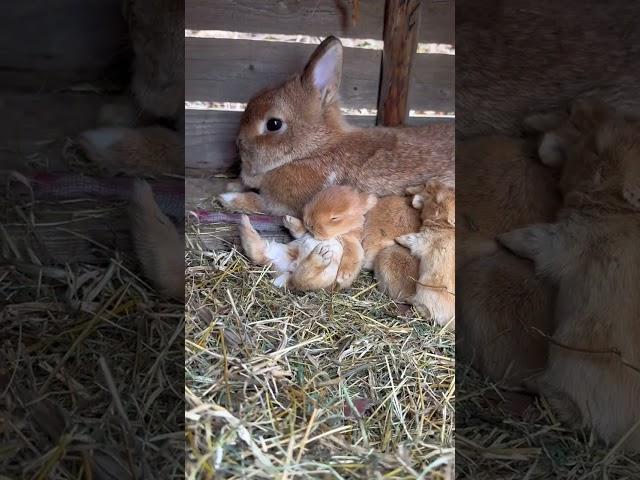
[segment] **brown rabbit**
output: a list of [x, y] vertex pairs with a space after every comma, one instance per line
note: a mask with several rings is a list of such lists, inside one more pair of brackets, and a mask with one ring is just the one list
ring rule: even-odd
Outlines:
[[261, 192], [232, 192], [221, 195], [221, 201], [230, 208], [266, 213], [299, 215], [302, 205], [306, 204], [314, 194], [330, 184], [349, 185], [363, 192], [381, 196], [404, 193], [405, 187], [422, 183], [431, 179], [438, 179], [450, 185], [454, 183], [454, 126], [450, 123], [436, 123], [418, 128], [358, 128], [348, 125], [341, 113], [338, 98], [342, 67], [343, 50], [339, 39], [329, 36], [321, 43], [312, 55], [302, 74], [293, 77], [283, 85], [259, 94], [250, 101], [243, 115], [237, 143], [241, 159], [241, 177], [245, 185]]
[[386, 293], [394, 300], [404, 303], [410, 303], [416, 292], [416, 283], [419, 276], [419, 268], [420, 262], [418, 258], [412, 255], [408, 248], [397, 244], [386, 247], [379, 251], [375, 258], [373, 267], [375, 279], [377, 280], [380, 290]]
[[374, 269], [374, 261], [382, 250], [388, 247], [396, 245], [395, 238], [402, 235], [419, 231], [421, 225], [420, 212], [412, 207], [412, 196], [391, 195], [379, 198], [377, 204], [368, 213], [365, 220], [362, 243], [365, 253], [364, 268], [368, 270]]
[[549, 344], [536, 330], [549, 334], [552, 330], [552, 291], [544, 280], [537, 278], [530, 262], [499, 248], [494, 239], [498, 234], [536, 222], [553, 221], [561, 202], [556, 187], [558, 173], [541, 164], [536, 157], [536, 142], [494, 135], [458, 142], [458, 163], [462, 171], [475, 172], [458, 178], [456, 193], [457, 213], [456, 266], [459, 279], [456, 314], [456, 353], [459, 359], [471, 363], [481, 372], [497, 381], [520, 383], [525, 377], [544, 368]]
[[[165, 174], [184, 174], [184, 168], [184, 1], [163, 0], [159, 2], [147, 0], [123, 0], [123, 12], [128, 24], [134, 55], [131, 89], [139, 110], [133, 114], [120, 106], [111, 112], [102, 111], [100, 117], [116, 117], [108, 119], [111, 126], [87, 131], [80, 135], [77, 143], [90, 160], [109, 173], [124, 173], [143, 176]], [[184, 298], [184, 241], [168, 218], [159, 211], [148, 184], [139, 184], [134, 190], [130, 218], [134, 245], [145, 274], [164, 296]], [[175, 125], [175, 129], [153, 124], [158, 117]], [[133, 128], [136, 123], [143, 123], [141, 127]], [[152, 126], [143, 126], [151, 120]]]
[[602, 116], [602, 108], [583, 103], [572, 110], [572, 123], [591, 127], [578, 144], [567, 152], [563, 164], [563, 182], [564, 205], [556, 223], [541, 223], [500, 235], [500, 242], [515, 253], [533, 261], [537, 271], [553, 280], [558, 289], [555, 311], [557, 327], [553, 335], [548, 367], [543, 374], [532, 382], [549, 400], [561, 418], [570, 423], [590, 426], [606, 442], [617, 442], [625, 438], [625, 448], [640, 450], [640, 430], [635, 428], [640, 420], [638, 401], [640, 394], [640, 326], [639, 319], [640, 299], [636, 294], [640, 279], [640, 250], [637, 245], [640, 234], [640, 209], [632, 192], [640, 188], [640, 122], [610, 112]]
[[[240, 230], [241, 241], [245, 251], [251, 260], [261, 265], [271, 264], [278, 274], [274, 281], [275, 285], [281, 287], [286, 286], [298, 290], [317, 290], [331, 287], [335, 284], [339, 290], [350, 287], [361, 267], [364, 255], [360, 242], [365, 214], [375, 205], [377, 198], [372, 195], [362, 194], [349, 187], [343, 186], [334, 186], [323, 190], [314, 196], [304, 208], [303, 222], [291, 216], [285, 216], [284, 223], [296, 240], [288, 244], [283, 244], [261, 238], [251, 225], [247, 216], [243, 215]], [[344, 273], [354, 271], [355, 275], [345, 276]], [[345, 263], [350, 265], [348, 269], [340, 268]]]
[[184, 240], [168, 217], [159, 209], [154, 199], [152, 190], [147, 182], [140, 180], [135, 183], [129, 212], [135, 250], [142, 267], [143, 271], [162, 295], [179, 299], [184, 299]]
[[173, 174], [180, 175], [184, 174], [184, 145], [183, 140], [175, 131], [159, 126], [137, 128], [113, 127], [103, 127], [83, 132], [78, 139], [78, 143], [88, 158], [100, 168], [112, 174], [125, 173], [132, 175], [150, 175]]
[[184, 117], [184, 82], [185, 60], [184, 54], [185, 8], [185, 0], [123, 0], [123, 13], [129, 27], [129, 31], [134, 53], [133, 73], [131, 88], [136, 101], [143, 111], [160, 118], [166, 118], [182, 124]]
[[421, 210], [422, 227], [420, 232], [399, 236], [396, 241], [410, 250], [412, 254], [420, 260], [419, 278], [416, 283], [416, 294], [409, 300], [418, 310], [432, 317], [438, 325], [455, 328], [455, 190], [438, 182], [427, 183], [419, 194], [414, 195], [412, 203], [415, 208]]
[[419, 231], [421, 223], [420, 214], [411, 204], [411, 197], [407, 196], [391, 195], [379, 199], [375, 207], [371, 209], [366, 216], [363, 234], [362, 245], [365, 253], [364, 268], [368, 270], [373, 270], [380, 289], [395, 300], [408, 303], [415, 293], [418, 274], [419, 260], [411, 254], [408, 249], [397, 244], [395, 238], [402, 235]]
[[[633, 28], [631, 19], [640, 17], [640, 3], [623, 0], [600, 2], [577, 0], [542, 3], [536, 0], [520, 0], [481, 2], [473, 0], [457, 0], [456, 5], [456, 64], [462, 67], [456, 68], [456, 133], [459, 140], [492, 133], [520, 135], [522, 118], [533, 112], [560, 109], [579, 96], [589, 95], [598, 96], [614, 106], [637, 111], [640, 107], [640, 94], [636, 81], [640, 76], [640, 64], [635, 46], [640, 44], [640, 29]], [[471, 175], [474, 170], [461, 170]]]
[[[123, 13], [127, 22], [134, 54], [131, 90], [139, 111], [133, 112], [109, 105], [99, 114], [103, 120], [108, 117], [107, 126], [83, 132], [78, 139], [78, 145], [88, 159], [109, 173], [125, 173], [133, 175], [184, 174], [184, 0], [173, 1], [123, 0]], [[153, 124], [159, 119], [175, 125], [175, 129]], [[135, 128], [140, 123], [154, 125]]]

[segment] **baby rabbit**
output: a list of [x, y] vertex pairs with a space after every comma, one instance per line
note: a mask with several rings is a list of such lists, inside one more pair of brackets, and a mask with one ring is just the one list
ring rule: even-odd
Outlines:
[[457, 216], [456, 266], [459, 280], [456, 313], [456, 354], [458, 359], [471, 364], [483, 374], [496, 381], [521, 386], [522, 379], [545, 367], [548, 353], [548, 343], [537, 331], [550, 334], [552, 330], [552, 291], [547, 282], [536, 275], [530, 261], [524, 260], [501, 248], [494, 239], [498, 234], [536, 222], [553, 221], [560, 206], [560, 199], [556, 189], [558, 173], [541, 163], [537, 157], [535, 139], [512, 138], [500, 135], [491, 135], [457, 142], [457, 155], [460, 168], [473, 174], [459, 176], [456, 190]]
[[242, 117], [237, 143], [241, 161], [241, 177], [246, 188], [259, 189], [259, 193], [234, 191], [220, 195], [221, 202], [231, 208], [263, 213], [299, 215], [301, 206], [307, 203], [315, 193], [330, 185], [349, 185], [363, 192], [380, 196], [404, 194], [405, 187], [423, 183], [431, 179], [438, 179], [450, 185], [454, 183], [454, 126], [451, 122], [436, 123], [414, 128], [357, 128], [348, 124], [341, 113], [338, 95], [342, 70], [343, 51], [341, 42], [330, 35], [318, 46], [301, 75], [295, 76], [282, 85], [259, 94], [250, 100]]
[[373, 270], [380, 289], [396, 301], [407, 302], [415, 294], [416, 282], [418, 275], [419, 260], [410, 253], [408, 249], [397, 244], [395, 238], [405, 234], [418, 232], [421, 224], [419, 211], [411, 206], [411, 196], [390, 195], [379, 199], [377, 203], [368, 213], [365, 220], [362, 243], [365, 254], [363, 269]]
[[374, 268], [374, 261], [380, 252], [387, 247], [396, 245], [395, 238], [402, 235], [419, 231], [421, 224], [420, 213], [412, 205], [412, 200], [410, 196], [391, 195], [379, 198], [375, 206], [366, 214], [362, 243], [365, 253], [364, 269], [370, 270]]
[[423, 191], [413, 196], [413, 207], [421, 209], [422, 228], [420, 232], [397, 237], [396, 241], [410, 250], [412, 254], [420, 259], [420, 267], [415, 296], [411, 299], [411, 303], [419, 310], [431, 316], [438, 325], [455, 327], [455, 195], [454, 189], [437, 182], [430, 182], [424, 186]]
[[545, 276], [557, 286], [555, 313], [556, 328], [551, 339], [548, 368], [531, 383], [546, 397], [560, 418], [577, 427], [588, 425], [605, 441], [614, 443], [625, 439], [624, 447], [640, 450], [639, 412], [640, 376], [637, 370], [640, 363], [640, 325], [639, 321], [640, 299], [636, 294], [640, 279], [640, 250], [637, 245], [640, 234], [640, 207], [636, 193], [640, 189], [640, 120], [628, 118], [591, 100], [582, 100], [573, 104], [569, 121], [584, 132], [579, 140], [561, 155], [563, 206], [556, 223], [538, 223], [500, 235], [498, 239], [508, 249], [520, 256], [532, 260], [538, 273]]
[[[336, 284], [339, 289], [349, 288], [360, 270], [365, 255], [360, 242], [365, 214], [374, 206], [377, 200], [375, 196], [360, 193], [350, 187], [342, 186], [334, 186], [323, 190], [314, 196], [304, 208], [303, 221], [287, 215], [283, 221], [295, 240], [287, 245], [263, 239], [251, 225], [246, 214], [241, 218], [240, 235], [243, 248], [251, 260], [260, 265], [272, 264], [278, 274], [273, 283], [280, 287], [286, 286], [296, 290], [314, 290], [328, 288]], [[341, 268], [345, 264], [349, 268]]]
[[155, 201], [153, 192], [149, 184], [143, 180], [137, 180], [134, 186], [129, 211], [134, 248], [145, 275], [163, 296], [184, 300], [184, 238], [179, 234], [171, 221], [160, 209]]

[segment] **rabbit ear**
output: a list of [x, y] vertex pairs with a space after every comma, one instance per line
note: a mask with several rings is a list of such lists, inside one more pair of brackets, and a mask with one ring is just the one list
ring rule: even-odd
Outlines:
[[306, 66], [302, 75], [302, 83], [320, 92], [323, 105], [330, 103], [336, 99], [338, 94], [341, 79], [343, 59], [343, 54], [342, 45], [339, 39], [330, 35], [317, 47]]

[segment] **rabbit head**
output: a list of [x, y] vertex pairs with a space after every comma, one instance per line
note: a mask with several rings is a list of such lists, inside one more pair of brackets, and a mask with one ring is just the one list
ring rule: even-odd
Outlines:
[[182, 116], [184, 104], [184, 0], [123, 0], [123, 13], [128, 24], [134, 54], [133, 73], [131, 88], [138, 103], [143, 110], [155, 116], [175, 120]]
[[341, 77], [343, 53], [341, 41], [334, 37], [327, 37], [315, 50], [302, 73], [294, 76], [279, 87], [261, 92], [250, 100], [243, 114], [237, 140], [237, 144], [242, 164], [243, 175], [258, 176], [295, 159], [306, 157], [315, 150], [326, 145], [337, 132], [344, 128], [344, 122], [339, 108], [338, 95]]
[[431, 181], [421, 187], [411, 187], [407, 189], [407, 193], [414, 195], [412, 199], [412, 206], [417, 209], [421, 209], [421, 218], [423, 225], [435, 222], [440, 223], [445, 222], [455, 227], [455, 189], [438, 181]]
[[304, 207], [303, 218], [305, 227], [317, 240], [326, 240], [363, 227], [365, 214], [377, 203], [377, 199], [374, 195], [364, 194], [350, 187], [344, 186], [333, 186], [322, 190], [313, 197]]
[[572, 142], [566, 145], [559, 188], [566, 195], [573, 194], [591, 196], [596, 195], [614, 197], [622, 196], [627, 203], [636, 208], [640, 207], [640, 120], [629, 115], [618, 112], [600, 102], [585, 99], [574, 102], [571, 108], [568, 121], [579, 134]]

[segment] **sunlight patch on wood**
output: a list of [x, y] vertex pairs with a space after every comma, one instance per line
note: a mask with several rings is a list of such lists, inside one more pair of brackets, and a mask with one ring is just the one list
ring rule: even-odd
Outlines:
[[[283, 34], [252, 33], [218, 30], [197, 30], [185, 29], [185, 37], [192, 38], [231, 39], [286, 43], [318, 44], [322, 41], [323, 37], [316, 36]], [[343, 45], [348, 48], [356, 48], [378, 50], [383, 50], [383, 40], [351, 38], [340, 38]], [[436, 43], [418, 43], [417, 50], [417, 54], [434, 54], [455, 55], [455, 48], [453, 45]]]
[[[224, 102], [202, 101], [185, 101], [185, 110], [201, 110], [242, 112], [248, 104], [239, 102]], [[438, 117], [455, 118], [454, 112], [444, 112], [428, 110], [410, 110], [409, 117]], [[346, 115], [367, 116], [377, 116], [377, 109], [357, 108], [341, 108], [342, 113]]]

